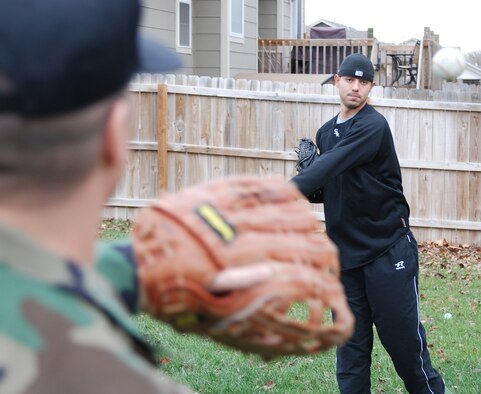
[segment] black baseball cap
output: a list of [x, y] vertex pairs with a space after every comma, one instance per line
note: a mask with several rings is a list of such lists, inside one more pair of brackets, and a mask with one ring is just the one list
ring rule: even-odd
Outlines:
[[160, 44], [139, 34], [140, 4], [138, 0], [0, 0], [0, 113], [12, 112], [25, 116], [40, 117], [65, 113], [79, 109], [121, 90], [128, 83], [134, 72], [163, 73], [180, 67], [179, 58], [170, 50]]
[[368, 57], [362, 54], [358, 53], [354, 53], [346, 57], [341, 64], [338, 74], [340, 76], [347, 76], [359, 78], [365, 80], [372, 82], [374, 79], [374, 68], [372, 63]]

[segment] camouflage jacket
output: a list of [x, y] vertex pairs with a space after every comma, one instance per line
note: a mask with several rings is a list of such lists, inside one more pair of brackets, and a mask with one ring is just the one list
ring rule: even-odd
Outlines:
[[33, 393], [37, 394], [78, 393], [187, 393], [191, 391], [172, 382], [159, 371], [152, 361], [150, 349], [141, 337], [130, 316], [137, 308], [136, 280], [133, 257], [127, 241], [103, 245], [99, 249], [98, 267], [84, 267], [67, 260], [47, 250], [23, 234], [0, 223], [0, 394]]

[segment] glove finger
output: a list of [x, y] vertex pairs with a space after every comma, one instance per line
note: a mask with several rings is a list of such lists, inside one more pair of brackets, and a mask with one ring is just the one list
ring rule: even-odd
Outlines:
[[226, 292], [234, 291], [257, 285], [270, 279], [273, 273], [272, 266], [269, 264], [260, 264], [254, 265], [228, 268], [220, 272], [214, 276], [211, 282], [207, 285], [207, 289], [213, 293]]
[[237, 228], [239, 232], [243, 231], [276, 232], [284, 231], [289, 232], [313, 232], [319, 228], [319, 223], [309, 206], [305, 205], [305, 201], [297, 200], [286, 203], [257, 206], [240, 211], [232, 212], [228, 214], [228, 220]]
[[[238, 338], [247, 338], [252, 346], [253, 342], [261, 348], [254, 351], [258, 353], [268, 352], [270, 346], [275, 346], [271, 353], [280, 355], [293, 354], [307, 354], [325, 350], [336, 344], [343, 343], [352, 333], [354, 320], [343, 295], [342, 285], [331, 275], [321, 274], [311, 269], [279, 264], [273, 264], [274, 269], [272, 281], [250, 291], [243, 292], [243, 300], [251, 300], [247, 303], [239, 304], [239, 297], [234, 297], [227, 305], [237, 304], [234, 309], [236, 313], [224, 313], [225, 318], [218, 322], [218, 332]], [[308, 307], [309, 318], [305, 321], [287, 315], [294, 303], [305, 303]], [[333, 310], [339, 318], [331, 323], [325, 323], [325, 317]], [[265, 330], [266, 325], [270, 326], [270, 330]]]
[[292, 184], [280, 178], [241, 178], [228, 179], [227, 186], [221, 183], [214, 185], [212, 191], [217, 191], [214, 193], [210, 193], [210, 200], [214, 205], [220, 209], [237, 210], [242, 210], [248, 207], [267, 204], [279, 204], [300, 199], [303, 197], [297, 188]]
[[282, 272], [290, 272], [288, 265], [284, 265], [277, 260], [272, 260], [274, 261], [252, 265], [227, 268], [215, 275], [212, 279], [210, 283], [206, 285], [207, 290], [213, 293], [219, 293], [235, 291], [258, 285], [262, 282], [269, 281], [274, 275], [282, 276]]
[[331, 270], [336, 273], [339, 272], [337, 248], [321, 234], [272, 233], [248, 233], [238, 237], [233, 245], [228, 247], [223, 253], [225, 257], [229, 261], [229, 265], [234, 266], [247, 265], [272, 260], [288, 263], [296, 262], [319, 267], [326, 267], [326, 270]]

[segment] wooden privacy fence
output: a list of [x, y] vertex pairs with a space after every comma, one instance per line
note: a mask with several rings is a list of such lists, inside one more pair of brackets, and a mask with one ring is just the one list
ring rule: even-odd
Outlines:
[[[104, 211], [104, 217], [133, 218], [137, 209], [147, 204], [164, 190], [177, 191], [186, 186], [232, 175], [249, 174], [264, 176], [279, 175], [289, 180], [295, 173], [296, 147], [300, 138], [306, 136], [314, 138], [317, 128], [338, 113], [338, 99], [336, 90], [332, 85], [275, 83], [268, 81], [256, 81], [178, 76], [147, 76], [140, 76], [130, 89], [134, 115], [131, 127], [127, 165], [122, 179]], [[371, 104], [385, 116], [391, 127], [402, 169], [404, 190], [411, 208], [411, 223], [419, 241], [445, 239], [451, 242], [481, 244], [481, 119], [480, 88], [463, 85], [440, 92], [375, 87], [371, 94]], [[313, 209], [323, 224], [323, 204], [312, 204]], [[454, 102], [460, 97], [463, 102]]]

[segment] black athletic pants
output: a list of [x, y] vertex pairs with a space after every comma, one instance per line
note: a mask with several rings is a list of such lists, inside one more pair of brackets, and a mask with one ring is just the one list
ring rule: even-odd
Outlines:
[[337, 349], [337, 380], [342, 394], [367, 394], [371, 392], [370, 373], [374, 323], [382, 344], [389, 354], [397, 371], [409, 393], [424, 394], [444, 394], [444, 383], [441, 377], [432, 366], [427, 346], [425, 331], [419, 318], [418, 275], [419, 268], [417, 244], [412, 232], [397, 241], [390, 250], [371, 263], [359, 268], [342, 272], [341, 276], [349, 304], [356, 319], [355, 333], [347, 344]]

